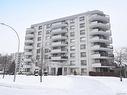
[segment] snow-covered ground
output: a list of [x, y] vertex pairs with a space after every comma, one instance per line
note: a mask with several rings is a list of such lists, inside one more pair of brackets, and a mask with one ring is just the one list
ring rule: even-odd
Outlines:
[[22, 75], [16, 77], [16, 81], [14, 84], [13, 80], [13, 76], [5, 76], [4, 80], [3, 78], [2, 80], [2, 76], [0, 76], [0, 95], [127, 95], [127, 79], [123, 79], [123, 82], [120, 82], [120, 79], [115, 77], [99, 77], [81, 76], [43, 76], [43, 80], [41, 84], [39, 81], [40, 81], [40, 77], [38, 76], [28, 76]]

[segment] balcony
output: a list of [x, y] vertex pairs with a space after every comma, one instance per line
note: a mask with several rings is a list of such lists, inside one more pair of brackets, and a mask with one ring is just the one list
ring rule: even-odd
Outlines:
[[25, 52], [25, 55], [32, 55], [32, 52]]
[[55, 57], [51, 57], [51, 60], [68, 60], [68, 58], [64, 56], [59, 56]]
[[25, 65], [27, 64], [23, 65], [23, 68], [31, 68], [33, 66], [29, 65]]
[[107, 24], [96, 22], [98, 21], [95, 21], [90, 23], [90, 28], [93, 28], [91, 29], [98, 27], [98, 28], [102, 28], [104, 31], [105, 29], [105, 31], [110, 29], [110, 24], [108, 22]]
[[103, 63], [94, 63], [93, 62], [92, 67], [96, 68], [99, 67], [109, 67], [110, 65], [106, 63], [107, 64]]
[[67, 50], [57, 49], [55, 49], [50, 52], [52, 53], [67, 53]]
[[24, 59], [25, 62], [31, 62], [31, 59]]
[[93, 37], [92, 39], [91, 37], [91, 42], [101, 42], [109, 44], [111, 43], [111, 40], [110, 39], [106, 39], [97, 37]]
[[113, 50], [107, 47], [102, 47], [99, 45], [95, 45], [91, 47], [91, 50], [100, 50], [107, 51], [111, 51]]
[[57, 23], [53, 23], [51, 27], [53, 28], [51, 29], [62, 27], [66, 27], [67, 25], [67, 23], [63, 22], [59, 22]]
[[57, 34], [66, 33], [67, 31], [67, 29], [63, 29], [59, 28], [60, 29], [53, 29], [51, 32], [52, 35]]
[[27, 28], [26, 33], [33, 33], [35, 30], [31, 28]]
[[25, 46], [24, 50], [25, 49], [33, 49], [33, 47], [31, 46]]
[[57, 40], [63, 40], [68, 38], [66, 36], [58, 35], [56, 36], [52, 36], [52, 41]]
[[52, 42], [51, 46], [52, 44], [52, 47], [59, 46], [66, 46], [67, 44], [67, 42]]
[[102, 21], [108, 23], [109, 21], [109, 17], [107, 16], [103, 16], [96, 14], [95, 14], [90, 17], [90, 21]]
[[106, 36], [111, 36], [111, 31], [107, 30], [109, 31], [98, 31], [98, 29], [93, 29], [90, 33], [90, 35], [97, 35], [98, 34]]
[[26, 36], [24, 37], [29, 38], [34, 38], [34, 34], [26, 34]]
[[25, 40], [25, 43], [33, 43], [35, 41], [31, 40]]
[[109, 59], [109, 57], [107, 56], [102, 55], [98, 53], [99, 54], [94, 54], [93, 53], [92, 58], [97, 59]]

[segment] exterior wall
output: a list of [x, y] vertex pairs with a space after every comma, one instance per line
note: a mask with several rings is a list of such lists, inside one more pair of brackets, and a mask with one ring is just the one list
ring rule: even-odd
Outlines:
[[[72, 74], [89, 75], [90, 70], [91, 71], [95, 71], [103, 69], [109, 69], [112, 67], [111, 64], [113, 61], [113, 57], [110, 55], [113, 55], [112, 50], [113, 52], [113, 48], [110, 48], [112, 43], [110, 39], [111, 39], [109, 16], [105, 15], [102, 11], [94, 10], [96, 11], [91, 11], [84, 13], [71, 16], [54, 20], [49, 21], [32, 25], [31, 26], [31, 27], [27, 29], [26, 34], [25, 47], [28, 46], [32, 46], [28, 48], [23, 49], [25, 50], [25, 57], [27, 57], [27, 59], [25, 62], [24, 66], [25, 72], [28, 72], [33, 73], [35, 69], [38, 69], [41, 65], [42, 62], [44, 72], [45, 71], [48, 71], [49, 74], [57, 75], [58, 74], [63, 75]], [[29, 34], [31, 34], [34, 36], [29, 36]], [[82, 60], [82, 65], [81, 63]]]

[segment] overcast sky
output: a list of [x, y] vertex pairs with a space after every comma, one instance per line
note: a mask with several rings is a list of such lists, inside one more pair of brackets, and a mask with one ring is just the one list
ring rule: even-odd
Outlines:
[[[20, 51], [23, 51], [24, 47], [24, 43], [25, 35], [26, 28], [30, 27], [31, 23], [32, 24], [38, 23], [54, 19], [72, 15], [88, 11], [95, 10], [99, 10], [103, 11], [107, 14], [110, 15], [111, 25], [112, 34], [113, 40], [113, 44], [114, 48], [127, 47], [127, 0], [0, 0], [0, 23], [5, 23], [13, 27], [19, 34], [21, 40], [21, 44]], [[17, 52], [17, 39], [15, 34], [12, 30], [5, 26], [1, 25], [0, 26], [0, 53], [6, 53]]]

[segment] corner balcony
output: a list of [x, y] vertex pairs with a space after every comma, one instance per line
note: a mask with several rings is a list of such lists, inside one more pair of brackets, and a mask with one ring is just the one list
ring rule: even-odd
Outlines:
[[33, 46], [25, 46], [24, 49], [33, 49]]
[[60, 46], [67, 46], [67, 43], [65, 42], [52, 42], [51, 46], [53, 47]]
[[91, 50], [100, 50], [107, 51], [111, 51], [113, 50], [107, 47], [102, 47], [99, 45], [95, 45], [91, 47]]
[[90, 31], [90, 35], [97, 35], [98, 34], [106, 36], [111, 36], [111, 31], [110, 30], [104, 31], [98, 31], [98, 29], [92, 29], [94, 30]]
[[32, 52], [25, 52], [25, 55], [32, 55]]
[[104, 56], [100, 54], [95, 54], [91, 55], [93, 59], [109, 59], [109, 57], [108, 56]]
[[90, 24], [90, 28], [92, 28], [92, 29], [96, 27], [98, 27], [104, 29], [105, 31], [110, 29], [110, 24], [108, 23], [106, 24], [97, 22], [96, 20], [95, 22], [91, 22]]
[[92, 39], [91, 37], [91, 42], [101, 42], [109, 44], [111, 43], [111, 40], [109, 39], [105, 39], [97, 37], [93, 37]]
[[31, 40], [25, 40], [25, 43], [33, 43], [35, 41]]
[[51, 50], [52, 55], [54, 53], [67, 53], [67, 50], [55, 49], [53, 50]]
[[26, 33], [33, 33], [35, 30], [31, 28], [27, 28], [26, 31]]
[[66, 36], [58, 35], [56, 36], [52, 36], [52, 41], [57, 40], [63, 40], [68, 38]]
[[109, 21], [109, 17], [107, 16], [103, 16], [96, 14], [92, 15], [89, 19], [91, 21], [102, 21], [108, 23]]
[[24, 37], [29, 38], [34, 38], [34, 34], [26, 34], [26, 36]]
[[92, 66], [93, 68], [102, 67], [107, 67], [107, 68], [111, 66], [109, 64], [97, 63], [93, 63]]
[[52, 27], [53, 30], [55, 28], [66, 27], [68, 26], [67, 23], [63, 22], [65, 23], [62, 22], [58, 22], [60, 23], [56, 23], [52, 24], [51, 28]]
[[57, 34], [66, 33], [67, 31], [67, 29], [63, 29], [59, 28], [60, 29], [53, 29], [51, 32], [52, 35]]

